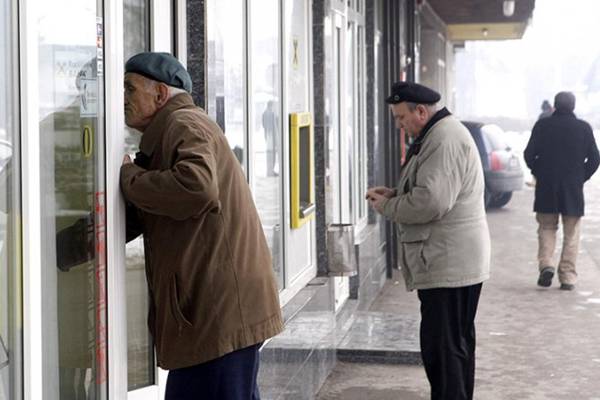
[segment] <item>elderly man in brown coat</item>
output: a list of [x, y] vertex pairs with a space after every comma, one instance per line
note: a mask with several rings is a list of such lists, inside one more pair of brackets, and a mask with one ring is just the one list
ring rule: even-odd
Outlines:
[[223, 400], [260, 399], [256, 382], [260, 343], [282, 331], [282, 321], [276, 285], [272, 271], [270, 254], [254, 202], [242, 170], [220, 128], [203, 110], [195, 106], [191, 96], [191, 80], [185, 68], [171, 55], [164, 53], [141, 53], [128, 60], [125, 67], [125, 112], [127, 125], [143, 133], [135, 163], [125, 156], [121, 170], [121, 188], [128, 203], [127, 214], [128, 241], [143, 232], [146, 255], [147, 282], [151, 298], [148, 322], [156, 346], [158, 365], [170, 370], [165, 399], [216, 399]]

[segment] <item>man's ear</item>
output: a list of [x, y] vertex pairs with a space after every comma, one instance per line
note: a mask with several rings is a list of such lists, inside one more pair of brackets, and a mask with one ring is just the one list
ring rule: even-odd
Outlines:
[[418, 115], [420, 119], [424, 119], [427, 118], [428, 115], [428, 111], [426, 106], [421, 104], [418, 104], [417, 107]]
[[429, 110], [425, 105], [421, 104], [420, 103], [417, 107], [417, 109], [419, 112], [419, 119], [420, 117], [423, 121], [424, 120], [429, 118]]
[[156, 87], [155, 100], [158, 107], [161, 107], [168, 102], [169, 98], [169, 87], [165, 84], [161, 82], [162, 83], [158, 83]]

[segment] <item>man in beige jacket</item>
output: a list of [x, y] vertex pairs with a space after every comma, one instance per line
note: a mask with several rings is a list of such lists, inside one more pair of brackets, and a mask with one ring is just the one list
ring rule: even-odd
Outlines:
[[257, 382], [260, 343], [282, 331], [282, 320], [270, 254], [255, 205], [243, 172], [222, 131], [203, 110], [195, 106], [191, 96], [191, 79], [184, 67], [171, 55], [164, 53], [141, 53], [128, 60], [125, 67], [125, 115], [127, 125], [143, 133], [135, 163], [125, 156], [121, 170], [121, 189], [127, 201], [127, 235], [129, 241], [143, 232], [146, 258], [146, 276], [151, 299], [148, 322], [156, 347], [158, 365], [170, 371], [165, 396], [167, 400], [205, 399], [224, 400], [259, 399]]
[[377, 187], [368, 190], [367, 197], [374, 209], [397, 224], [403, 276], [408, 290], [417, 289], [421, 305], [420, 341], [422, 358], [430, 385], [432, 400], [469, 400], [473, 398], [475, 366], [475, 317], [482, 284], [489, 277], [490, 241], [484, 206], [484, 177], [477, 148], [467, 129], [445, 109], [438, 110], [436, 105], [441, 95], [426, 87], [415, 83], [397, 82], [392, 87], [392, 94], [386, 100], [389, 104], [398, 129], [403, 128], [413, 140], [400, 174], [400, 180], [397, 188]]

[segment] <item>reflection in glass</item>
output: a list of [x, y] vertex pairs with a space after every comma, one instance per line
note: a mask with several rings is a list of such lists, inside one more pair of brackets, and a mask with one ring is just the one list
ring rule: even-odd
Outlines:
[[0, 9], [0, 400], [17, 400], [22, 398], [21, 340], [22, 336], [20, 329], [21, 311], [20, 305], [21, 289], [19, 278], [21, 274], [21, 267], [16, 250], [20, 239], [18, 235], [16, 220], [19, 214], [20, 195], [19, 190], [19, 173], [13, 154], [18, 154], [18, 149], [15, 145], [18, 141], [16, 135], [18, 131], [15, 120], [16, 110], [12, 107], [19, 103], [13, 85], [17, 72], [13, 64], [15, 55], [11, 41], [15, 36], [12, 28], [11, 9], [10, 2], [0, 2]]
[[251, 21], [262, 21], [251, 25], [250, 39], [251, 75], [251, 92], [252, 109], [250, 128], [253, 153], [253, 173], [252, 182], [255, 201], [272, 254], [274, 270], [280, 290], [284, 285], [281, 256], [281, 234], [281, 180], [280, 176], [281, 166], [281, 126], [280, 109], [279, 16], [278, 0], [261, 0], [251, 2]]
[[106, 286], [104, 171], [104, 92], [102, 51], [103, 33], [102, 4], [94, 0], [40, 2], [39, 46], [40, 146], [42, 222], [43, 297], [44, 355], [44, 380], [50, 384], [43, 390], [48, 399], [74, 400], [87, 399], [101, 400], [107, 398]]
[[[128, 390], [133, 390], [155, 384], [155, 369], [153, 342], [147, 326], [146, 320], [149, 307], [149, 298], [146, 280], [143, 241], [143, 237], [139, 237], [126, 245], [127, 330], [128, 360]], [[149, 26], [149, 0], [125, 0], [124, 5], [124, 56], [125, 60], [136, 54], [150, 49]], [[132, 154], [138, 151], [141, 134], [135, 130], [124, 127], [126, 132], [125, 141], [125, 153]]]
[[[206, 108], [209, 115], [217, 122], [224, 132], [232, 149], [245, 170], [244, 111], [244, 72], [243, 59], [244, 37], [243, 33], [244, 21], [244, 9], [242, 0], [210, 0], [206, 2], [207, 22], [207, 91]], [[261, 25], [266, 20], [259, 19]]]

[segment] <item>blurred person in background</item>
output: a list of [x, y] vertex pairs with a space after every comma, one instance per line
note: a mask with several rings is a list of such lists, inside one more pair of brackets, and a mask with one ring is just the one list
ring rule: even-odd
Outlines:
[[[538, 121], [544, 118], [550, 117], [554, 111], [554, 108], [549, 104], [551, 103], [547, 100], [543, 100], [541, 107], [542, 112], [540, 113], [538, 117]], [[531, 187], [535, 187], [536, 183], [536, 180], [534, 176], [532, 176], [530, 181], [526, 182], [526, 185]]]
[[542, 111], [538, 117], [538, 120], [551, 116], [554, 111], [554, 109], [551, 105], [548, 100], [543, 100], [541, 107]]

